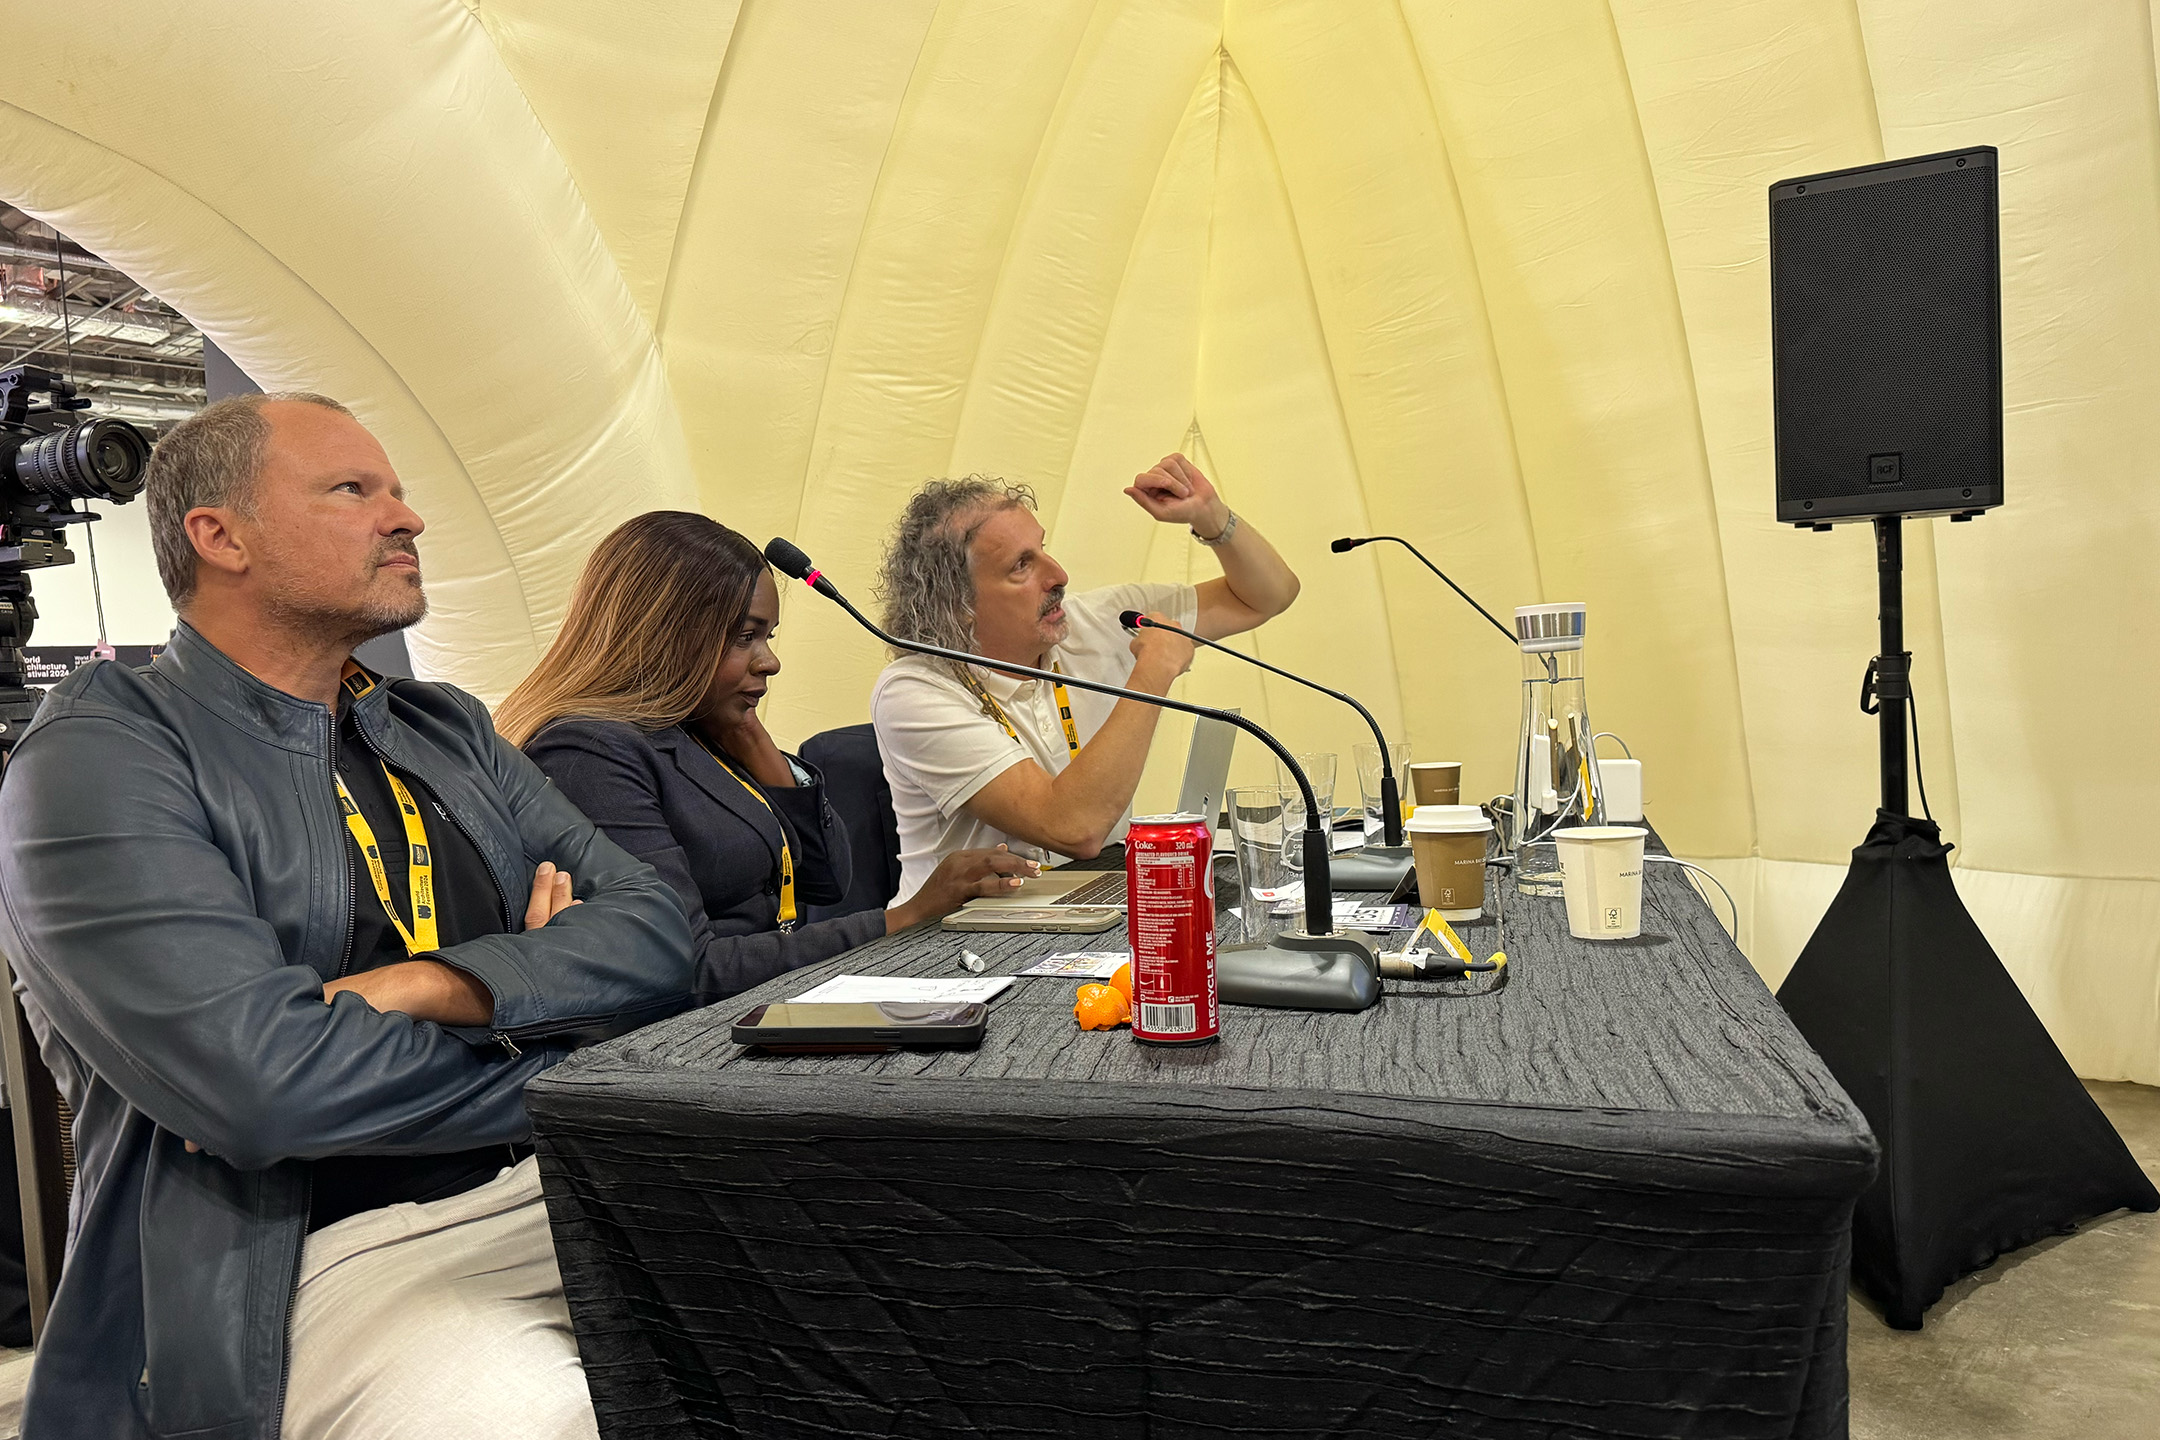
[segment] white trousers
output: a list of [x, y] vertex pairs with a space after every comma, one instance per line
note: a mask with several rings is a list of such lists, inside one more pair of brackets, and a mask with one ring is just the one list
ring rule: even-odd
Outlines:
[[552, 1245], [535, 1160], [529, 1157], [481, 1187], [437, 1202], [397, 1204], [347, 1217], [308, 1236], [303, 1253], [290, 1343], [283, 1440], [463, 1440], [467, 1437], [597, 1440], [596, 1424]]

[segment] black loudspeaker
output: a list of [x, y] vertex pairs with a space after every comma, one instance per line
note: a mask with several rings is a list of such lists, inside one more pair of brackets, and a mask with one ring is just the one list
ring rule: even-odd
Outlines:
[[1769, 189], [1777, 519], [1811, 527], [1888, 515], [1970, 517], [2002, 503], [2002, 413], [1997, 151], [1986, 146], [1780, 181]]

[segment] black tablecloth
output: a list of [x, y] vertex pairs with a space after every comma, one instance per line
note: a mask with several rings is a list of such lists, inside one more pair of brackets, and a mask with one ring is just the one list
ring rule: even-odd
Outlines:
[[[773, 1058], [726, 1040], [736, 1015], [840, 972], [954, 975], [963, 937], [928, 930], [894, 937], [728, 1002], [580, 1053], [529, 1090], [559, 1259], [604, 1436], [1062, 1435], [1841, 1436], [1846, 1433], [1845, 1302], [1852, 1203], [1872, 1178], [1876, 1147], [1863, 1119], [1675, 869], [1651, 866], [1642, 940], [1588, 945], [1568, 939], [1561, 900], [1506, 897], [1507, 982], [1390, 983], [1384, 1002], [1359, 1016], [1226, 1009], [1219, 1045], [1162, 1050], [1073, 1024], [1073, 980], [1021, 979], [996, 1003], [983, 1047], [968, 1053]], [[966, 936], [1000, 974], [1054, 951], [1123, 944], [1115, 930], [1102, 936]], [[1463, 929], [1481, 955], [1497, 943], [1491, 922]]]

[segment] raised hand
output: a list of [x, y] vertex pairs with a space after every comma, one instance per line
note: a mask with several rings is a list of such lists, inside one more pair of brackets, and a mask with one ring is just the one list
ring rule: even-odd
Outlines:
[[1137, 478], [1124, 492], [1159, 522], [1185, 524], [1204, 537], [1214, 538], [1228, 522], [1229, 511], [1210, 480], [1182, 454], [1171, 454]]

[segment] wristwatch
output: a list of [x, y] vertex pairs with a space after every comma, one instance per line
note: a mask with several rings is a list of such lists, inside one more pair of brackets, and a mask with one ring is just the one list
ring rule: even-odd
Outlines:
[[1240, 522], [1236, 511], [1226, 508], [1227, 520], [1221, 530], [1212, 537], [1201, 536], [1195, 528], [1189, 531], [1197, 543], [1212, 548], [1225, 544], [1232, 538]]

